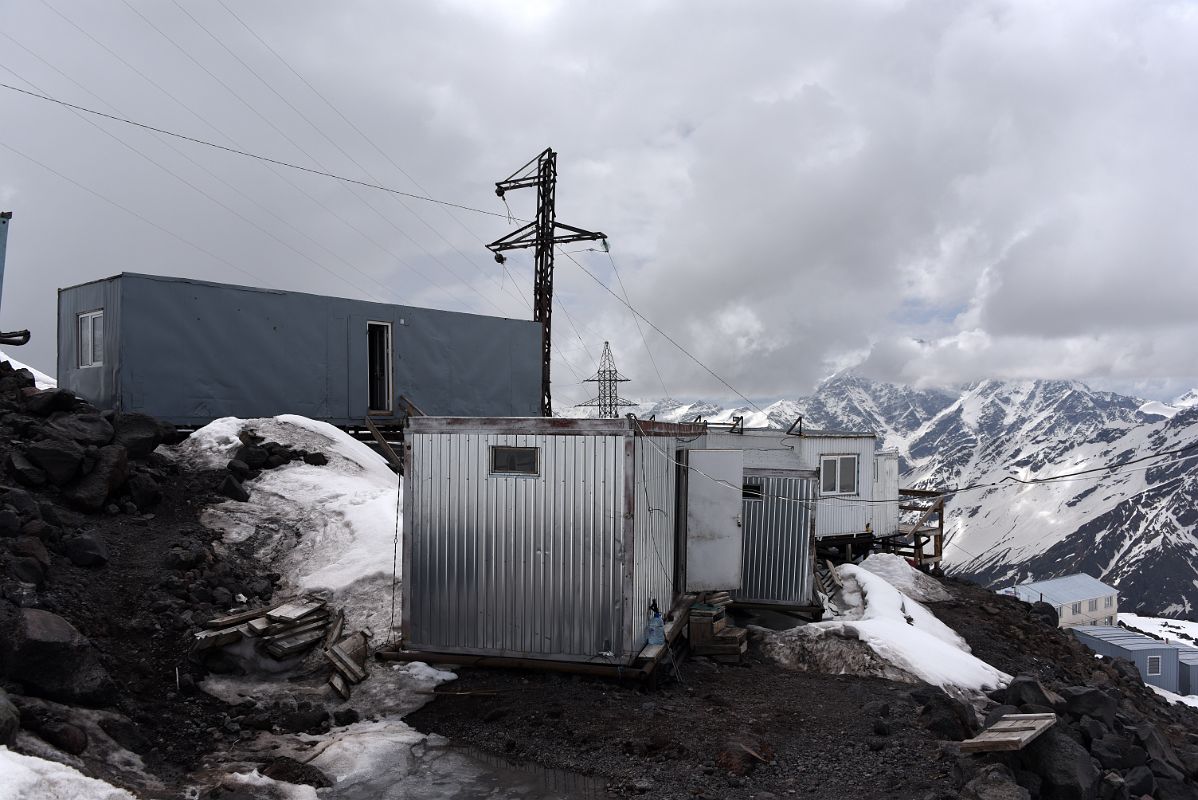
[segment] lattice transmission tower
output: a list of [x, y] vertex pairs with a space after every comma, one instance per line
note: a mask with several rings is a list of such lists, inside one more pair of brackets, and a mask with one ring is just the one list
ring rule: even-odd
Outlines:
[[585, 382], [598, 382], [598, 396], [584, 403], [580, 403], [577, 407], [597, 407], [599, 418], [615, 419], [619, 413], [619, 408], [637, 405], [620, 397], [618, 391], [618, 383], [630, 380], [618, 373], [609, 343], [605, 341], [597, 373]]

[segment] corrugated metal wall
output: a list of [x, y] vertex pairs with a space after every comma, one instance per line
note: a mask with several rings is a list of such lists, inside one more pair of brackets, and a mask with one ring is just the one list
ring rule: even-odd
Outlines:
[[[626, 463], [624, 436], [454, 434], [409, 434], [411, 469], [405, 481], [403, 616], [406, 643], [410, 648], [507, 656], [606, 661], [600, 654], [608, 650], [622, 661], [628, 649], [640, 649], [630, 640], [624, 604], [625, 577], [624, 511]], [[490, 475], [489, 449], [493, 445], [541, 447], [539, 476]]]
[[636, 491], [634, 514], [634, 540], [632, 566], [632, 601], [628, 610], [630, 631], [635, 638], [643, 632], [648, 621], [648, 608], [652, 599], [656, 599], [663, 616], [672, 608], [675, 563], [676, 471], [673, 437], [636, 437], [634, 454]]
[[873, 499], [873, 460], [875, 449], [875, 437], [871, 435], [855, 436], [821, 436], [816, 434], [797, 438], [801, 462], [809, 468], [820, 469], [823, 456], [856, 455], [858, 464], [857, 482], [858, 492], [852, 495], [826, 495], [819, 491], [817, 504], [816, 537], [864, 533], [866, 525], [872, 521], [873, 511], [869, 504], [860, 501]]
[[732, 595], [736, 601], [797, 606], [811, 605], [815, 599], [810, 525], [816, 486], [814, 479], [756, 475], [746, 471], [745, 484], [761, 487], [762, 500], [743, 500], [744, 546], [742, 560], [742, 588]]

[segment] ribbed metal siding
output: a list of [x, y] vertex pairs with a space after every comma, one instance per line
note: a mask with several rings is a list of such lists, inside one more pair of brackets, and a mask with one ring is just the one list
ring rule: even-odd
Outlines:
[[854, 455], [858, 456], [858, 491], [855, 495], [836, 496], [817, 494], [816, 537], [863, 533], [873, 514], [870, 504], [860, 501], [873, 499], [873, 461], [876, 439], [872, 436], [811, 436], [797, 437], [801, 463], [807, 468], [820, 469], [823, 456]]
[[[599, 654], [609, 650], [620, 661], [628, 645], [623, 604], [625, 436], [547, 436], [464, 433], [410, 435], [409, 505], [405, 509], [405, 555], [403, 581], [405, 636], [409, 648], [491, 655], [603, 661]], [[501, 476], [488, 474], [491, 445], [541, 447], [541, 467], [539, 476]]]
[[[881, 451], [875, 454], [875, 477], [872, 496], [875, 503], [871, 506], [872, 524], [875, 535], [882, 536], [892, 535], [898, 533], [899, 515], [898, 501], [899, 481], [898, 451]], [[888, 501], [883, 504], [875, 501]]]
[[743, 500], [743, 520], [744, 542], [742, 558], [742, 588], [731, 595], [736, 601], [798, 606], [814, 603], [813, 576], [810, 529], [815, 483], [812, 479], [769, 476], [755, 476], [748, 474], [744, 482], [760, 485], [763, 500]]
[[652, 599], [656, 599], [663, 616], [672, 608], [675, 546], [675, 515], [676, 468], [674, 461], [674, 439], [667, 437], [636, 437], [634, 454], [636, 491], [634, 515], [634, 543], [632, 563], [633, 579], [632, 601], [629, 610], [629, 624], [632, 637], [638, 640], [648, 622], [648, 608]]

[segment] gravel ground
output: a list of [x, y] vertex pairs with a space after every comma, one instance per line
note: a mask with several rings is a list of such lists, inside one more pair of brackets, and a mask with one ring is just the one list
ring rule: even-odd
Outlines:
[[606, 784], [609, 793], [667, 798], [746, 798], [795, 797], [837, 800], [850, 797], [935, 798], [957, 796], [950, 759], [941, 757], [941, 746], [930, 733], [912, 724], [917, 705], [907, 696], [913, 687], [881, 680], [793, 672], [751, 657], [747, 666], [718, 665], [701, 657], [681, 664], [683, 682], [667, 681], [652, 693], [607, 680], [520, 671], [459, 669], [460, 679], [441, 688], [446, 692], [495, 692], [443, 696], [407, 718], [415, 727], [491, 753], [595, 777]]

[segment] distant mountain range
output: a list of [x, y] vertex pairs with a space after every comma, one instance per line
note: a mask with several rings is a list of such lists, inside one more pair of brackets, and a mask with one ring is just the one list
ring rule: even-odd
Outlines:
[[[1198, 389], [1168, 404], [1093, 390], [1077, 381], [982, 381], [957, 390], [917, 389], [842, 373], [822, 383], [810, 397], [774, 402], [763, 411], [663, 400], [627, 409], [660, 420], [706, 419], [717, 422], [744, 415], [747, 427], [787, 427], [801, 414], [810, 428], [874, 431], [881, 446], [899, 449], [906, 487], [963, 488], [951, 497], [945, 568], [996, 587], [1083, 570], [1119, 587], [1123, 610], [1186, 618], [1198, 613]], [[1022, 484], [1010, 479], [1037, 480], [1135, 459], [1193, 445], [1193, 451], [1047, 483]], [[569, 416], [582, 409], [562, 409]]]

